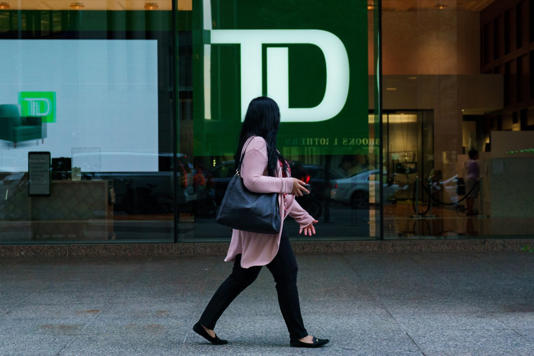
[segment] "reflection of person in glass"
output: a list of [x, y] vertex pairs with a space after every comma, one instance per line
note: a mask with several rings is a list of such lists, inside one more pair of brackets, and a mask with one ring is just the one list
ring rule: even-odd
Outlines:
[[234, 261], [233, 270], [229, 277], [221, 284], [206, 307], [200, 319], [192, 329], [213, 344], [227, 344], [226, 340], [219, 339], [213, 330], [218, 319], [233, 300], [257, 278], [262, 266], [267, 266], [275, 280], [280, 308], [290, 336], [290, 345], [296, 347], [319, 347], [327, 343], [329, 339], [319, 339], [308, 334], [304, 326], [301, 314], [297, 286], [297, 263], [286, 232], [283, 226], [284, 219], [289, 215], [300, 224], [300, 232], [309, 237], [315, 234], [314, 224], [318, 222], [298, 204], [294, 197], [309, 193], [303, 181], [291, 177], [288, 163], [276, 148], [276, 141], [280, 118], [279, 106], [271, 99], [266, 97], [260, 97], [251, 101], [244, 120], [235, 157], [236, 168], [244, 153], [240, 174], [247, 189], [259, 193], [279, 193], [279, 200], [282, 225], [279, 233], [272, 236], [233, 229], [229, 250], [224, 261]]
[[194, 189], [195, 191], [204, 190], [206, 186], [207, 181], [203, 171], [203, 169], [202, 165], [197, 162], [196, 162], [194, 166], [195, 168], [195, 173], [193, 177], [193, 183]]
[[479, 187], [480, 169], [478, 161], [478, 151], [473, 149], [468, 152], [469, 159], [465, 162], [466, 184], [466, 191], [468, 195], [466, 199], [466, 203], [467, 207], [466, 214], [469, 215], [476, 215], [477, 213], [474, 209], [475, 200], [478, 196], [479, 191]]

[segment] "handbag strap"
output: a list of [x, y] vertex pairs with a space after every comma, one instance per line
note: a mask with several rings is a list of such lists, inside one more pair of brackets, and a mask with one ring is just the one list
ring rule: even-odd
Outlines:
[[236, 172], [235, 175], [240, 175], [241, 166], [243, 161], [246, 150], [246, 149], [251, 142], [254, 136], [250, 136], [247, 140], [249, 141], [246, 146], [242, 149], [241, 157], [239, 162], [239, 166], [236, 168]]

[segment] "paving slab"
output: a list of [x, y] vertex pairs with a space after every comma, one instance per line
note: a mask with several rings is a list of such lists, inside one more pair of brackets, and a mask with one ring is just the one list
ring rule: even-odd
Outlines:
[[446, 313], [441, 312], [429, 313], [413, 313], [415, 312], [401, 313], [391, 311], [392, 315], [402, 328], [408, 332], [428, 332], [444, 330], [466, 329], [485, 330], [499, 330], [503, 328], [503, 324], [490, 315], [483, 313], [458, 313], [453, 311]]
[[9, 338], [0, 336], [1, 337], [0, 348], [0, 355], [58, 355], [72, 339], [66, 336], [60, 337], [52, 335], [30, 334], [20, 334], [18, 335], [11, 335]]
[[531, 344], [534, 343], [534, 328], [532, 325], [534, 324], [530, 324], [528, 327], [524, 328], [518, 328], [514, 330]]
[[19, 335], [45, 335], [60, 336], [81, 334], [85, 326], [89, 324], [90, 320], [87, 318], [69, 318], [49, 317], [17, 318], [11, 317], [8, 313], [2, 317], [0, 325], [0, 338], [10, 339]]
[[523, 337], [512, 331], [504, 329], [498, 330], [458, 329], [460, 330], [450, 330], [428, 331], [421, 333], [410, 333], [411, 337], [419, 346], [425, 354], [430, 355], [503, 355], [532, 355], [534, 348], [534, 344]]
[[221, 257], [57, 258], [0, 260], [0, 355], [300, 355], [531, 355], [534, 345], [534, 255], [519, 253], [479, 253], [435, 253], [298, 255], [298, 284], [304, 323], [311, 334], [332, 339], [327, 347], [316, 350], [290, 348], [288, 333], [279, 309], [274, 281], [269, 271], [264, 268], [256, 281], [233, 302], [217, 323], [216, 332], [231, 343], [224, 346], [211, 346], [191, 330], [214, 292], [231, 271], [233, 263], [224, 263]]
[[129, 332], [130, 337], [125, 337], [125, 334], [121, 333], [90, 334], [77, 336], [57, 355], [142, 355], [179, 355], [182, 341], [171, 338], [165, 333], [159, 335], [148, 332], [145, 330], [134, 329]]
[[507, 305], [510, 307], [509, 311], [501, 311], [497, 313], [490, 313], [493, 319], [498, 321], [507, 327], [516, 330], [526, 330], [530, 329], [534, 330], [534, 311], [532, 310], [534, 307], [534, 303], [529, 304], [525, 304]]
[[82, 320], [86, 321], [92, 319], [102, 311], [106, 306], [105, 304], [94, 301], [94, 302], [82, 304], [81, 303], [57, 305], [21, 303], [9, 310], [8, 314], [0, 323], [0, 325], [4, 323], [6, 319], [31, 319], [54, 318], [66, 320]]

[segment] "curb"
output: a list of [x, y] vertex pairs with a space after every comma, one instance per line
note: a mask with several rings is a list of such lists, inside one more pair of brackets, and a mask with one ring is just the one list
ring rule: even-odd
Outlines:
[[[327, 254], [374, 253], [409, 253], [432, 252], [520, 252], [522, 248], [526, 246], [534, 249], [534, 239], [465, 239], [463, 240], [396, 240], [374, 241], [292, 241], [292, 245], [296, 254]], [[20, 258], [35, 257], [117, 257], [150, 256], [172, 257], [185, 256], [222, 256], [226, 254], [229, 242], [196, 242], [192, 243], [180, 242], [178, 243], [126, 243], [104, 244], [72, 244], [38, 245], [0, 245], [0, 257], [16, 257]]]

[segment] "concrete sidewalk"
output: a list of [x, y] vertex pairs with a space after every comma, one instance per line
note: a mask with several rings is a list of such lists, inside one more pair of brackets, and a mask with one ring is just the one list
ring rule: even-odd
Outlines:
[[299, 263], [299, 284], [304, 321], [311, 334], [332, 339], [324, 349], [313, 350], [289, 348], [287, 332], [278, 308], [274, 282], [265, 268], [256, 282], [237, 298], [219, 321], [216, 330], [221, 337], [230, 340], [230, 345], [212, 347], [190, 330], [216, 288], [231, 270], [231, 264], [222, 263], [222, 257], [203, 257], [61, 260], [5, 259], [0, 262], [0, 355], [249, 355], [321, 354], [326, 355], [445, 355], [534, 355], [534, 253], [494, 253], [359, 254], [319, 256], [297, 255]]

